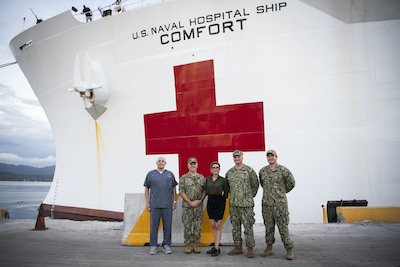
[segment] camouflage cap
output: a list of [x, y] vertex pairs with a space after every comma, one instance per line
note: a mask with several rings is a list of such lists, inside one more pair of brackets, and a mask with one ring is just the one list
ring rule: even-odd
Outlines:
[[243, 156], [243, 152], [239, 150], [235, 150], [233, 153], [233, 157], [238, 156]]
[[188, 164], [195, 163], [197, 164], [198, 163], [196, 158], [192, 157], [188, 159]]
[[266, 155], [271, 154], [275, 156], [277, 156], [277, 154], [275, 150], [268, 150], [266, 153]]

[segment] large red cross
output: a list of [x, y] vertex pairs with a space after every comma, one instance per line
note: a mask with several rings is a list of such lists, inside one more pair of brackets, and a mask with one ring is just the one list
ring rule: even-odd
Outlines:
[[[220, 106], [216, 106], [213, 60], [188, 64], [174, 67], [177, 111], [173, 111], [144, 115], [146, 143], [146, 154], [179, 154], [179, 176], [188, 172], [187, 162], [190, 157], [196, 157], [198, 161], [198, 172], [207, 177], [210, 173], [210, 166], [211, 162], [218, 159], [218, 152], [231, 152], [237, 149], [244, 151], [265, 151], [264, 133], [263, 102]], [[246, 95], [246, 87], [241, 91]]]

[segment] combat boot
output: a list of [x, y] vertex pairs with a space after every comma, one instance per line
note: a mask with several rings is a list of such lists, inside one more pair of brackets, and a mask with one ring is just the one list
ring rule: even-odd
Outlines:
[[273, 246], [272, 244], [268, 244], [266, 249], [264, 251], [260, 256], [264, 257], [267, 256], [272, 255], [274, 253]]
[[228, 255], [230, 255], [243, 254], [243, 251], [242, 246], [234, 246], [236, 247], [232, 250], [228, 252]]
[[186, 254], [190, 254], [193, 250], [192, 244], [187, 244], [187, 246], [185, 250], [185, 252]]
[[199, 248], [197, 243], [193, 245], [193, 247], [194, 253], [198, 253], [196, 254], [201, 253], [201, 250]]
[[254, 258], [255, 256], [253, 250], [253, 248], [249, 247], [247, 247], [247, 257], [250, 258]]
[[287, 259], [289, 260], [293, 260], [294, 259], [294, 255], [292, 249], [288, 249], [287, 252]]

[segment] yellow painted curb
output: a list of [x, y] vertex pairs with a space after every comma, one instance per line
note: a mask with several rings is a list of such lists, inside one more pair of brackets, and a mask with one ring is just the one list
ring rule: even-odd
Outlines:
[[400, 207], [343, 207], [337, 206], [336, 210], [338, 217], [338, 223], [346, 223], [359, 222], [367, 220], [375, 222], [381, 221], [390, 222], [400, 222]]

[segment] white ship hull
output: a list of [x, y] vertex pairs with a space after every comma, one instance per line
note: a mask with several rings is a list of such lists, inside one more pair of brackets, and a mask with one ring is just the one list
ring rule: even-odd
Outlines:
[[[125, 193], [144, 193], [143, 183], [146, 173], [155, 167], [156, 157], [166, 155], [168, 168], [178, 177], [187, 171], [186, 162], [189, 156], [199, 157], [199, 173], [209, 176], [209, 163], [218, 159], [221, 163], [223, 176], [233, 164], [231, 152], [236, 149], [244, 150], [244, 162], [258, 172], [266, 164], [265, 149], [275, 149], [278, 154], [278, 162], [291, 170], [296, 180], [296, 188], [288, 195], [291, 222], [322, 222], [321, 205], [329, 200], [352, 199], [367, 199], [370, 206], [400, 206], [400, 183], [397, 165], [400, 160], [400, 54], [399, 50], [400, 36], [399, 3], [395, 1], [255, 1], [175, 0], [86, 23], [77, 22], [70, 13], [66, 12], [41, 23], [15, 37], [10, 45], [17, 60], [47, 114], [55, 139], [57, 157], [56, 170], [52, 186], [44, 202], [45, 212], [56, 217], [84, 219], [90, 218], [122, 220]], [[89, 88], [90, 85], [77, 86], [77, 74], [83, 85], [88, 78], [84, 76], [87, 66], [104, 80], [94, 81], [102, 88], [93, 90], [99, 104], [107, 109], [95, 120], [85, 109], [90, 103], [68, 88]], [[261, 222], [261, 187], [255, 201], [256, 221]]]

